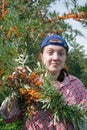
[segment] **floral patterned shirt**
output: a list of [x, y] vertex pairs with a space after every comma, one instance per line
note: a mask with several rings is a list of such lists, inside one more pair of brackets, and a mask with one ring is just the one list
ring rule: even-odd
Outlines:
[[[65, 102], [69, 105], [75, 105], [80, 103], [84, 104], [83, 105], [87, 103], [87, 91], [84, 86], [82, 82], [77, 78], [75, 76], [69, 75], [67, 78], [66, 76], [63, 82], [62, 81], [59, 87], [59, 90], [62, 94], [63, 92], [63, 97]], [[51, 113], [49, 112], [45, 112], [41, 110], [42, 111], [37, 111], [32, 119], [32, 120], [27, 119], [25, 122], [24, 129], [22, 130], [73, 130], [73, 127], [69, 124], [68, 123], [66, 127], [62, 122], [58, 123], [54, 123], [54, 121]]]

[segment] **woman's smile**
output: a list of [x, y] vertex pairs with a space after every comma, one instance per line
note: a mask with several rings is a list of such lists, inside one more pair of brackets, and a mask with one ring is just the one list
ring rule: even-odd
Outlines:
[[55, 62], [52, 62], [51, 65], [55, 67], [58, 67], [59, 64]]

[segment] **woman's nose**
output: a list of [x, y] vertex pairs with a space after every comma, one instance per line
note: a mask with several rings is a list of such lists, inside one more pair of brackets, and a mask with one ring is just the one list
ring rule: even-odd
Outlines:
[[53, 55], [53, 59], [57, 60], [58, 58], [58, 54], [55, 52]]

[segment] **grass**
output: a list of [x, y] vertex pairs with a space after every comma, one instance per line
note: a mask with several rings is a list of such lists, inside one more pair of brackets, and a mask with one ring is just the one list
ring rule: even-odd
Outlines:
[[0, 130], [22, 130], [23, 124], [24, 122], [20, 120], [17, 121], [13, 123], [11, 123], [7, 124], [9, 123], [6, 124], [3, 120], [1, 116], [0, 118]]

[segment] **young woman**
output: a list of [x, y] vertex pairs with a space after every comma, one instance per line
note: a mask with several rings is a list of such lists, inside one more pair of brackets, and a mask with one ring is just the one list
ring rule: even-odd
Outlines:
[[[87, 104], [87, 92], [82, 82], [77, 78], [76, 77], [69, 74], [67, 72], [64, 68], [67, 56], [67, 55], [69, 48], [67, 43], [64, 39], [57, 35], [53, 34], [52, 35], [48, 35], [43, 41], [41, 47], [41, 53], [40, 55], [42, 63], [44, 63], [48, 71], [47, 75], [51, 74], [53, 77], [54, 83], [55, 85], [62, 94], [63, 92], [63, 97], [65, 102], [69, 105], [73, 105], [81, 103], [81, 102], [85, 104], [86, 102]], [[53, 117], [51, 113], [42, 111], [37, 111], [35, 115], [31, 121], [27, 119], [25, 123], [25, 127], [24, 130], [74, 130], [72, 126], [68, 123], [67, 126], [64, 126], [63, 122], [62, 124], [62, 120], [60, 123], [54, 123]], [[86, 126], [85, 130], [87, 129], [87, 127]]]
[[[64, 68], [68, 52], [69, 48], [67, 43], [64, 39], [57, 35], [53, 34], [52, 35], [48, 35], [43, 41], [41, 45], [41, 50], [40, 57], [43, 64], [45, 64], [46, 70], [48, 70], [46, 74], [47, 77], [50, 73], [53, 77], [52, 79], [54, 83], [54, 86], [61, 92], [59, 93], [63, 93], [63, 97], [66, 104], [67, 103], [69, 105], [76, 105], [80, 103], [85, 104], [87, 104], [87, 92], [82, 82], [77, 78], [76, 77], [69, 74], [68, 73]], [[31, 120], [27, 119], [25, 122], [23, 130], [74, 130], [72, 125], [69, 123], [65, 126], [61, 120], [58, 124], [57, 121], [55, 124], [54, 119], [54, 118], [52, 113], [48, 111], [38, 110], [40, 111], [36, 111], [36, 112]], [[8, 118], [7, 121], [10, 122], [16, 118], [12, 119], [11, 117], [11, 120], [8, 121]], [[85, 128], [84, 130], [86, 130]]]

